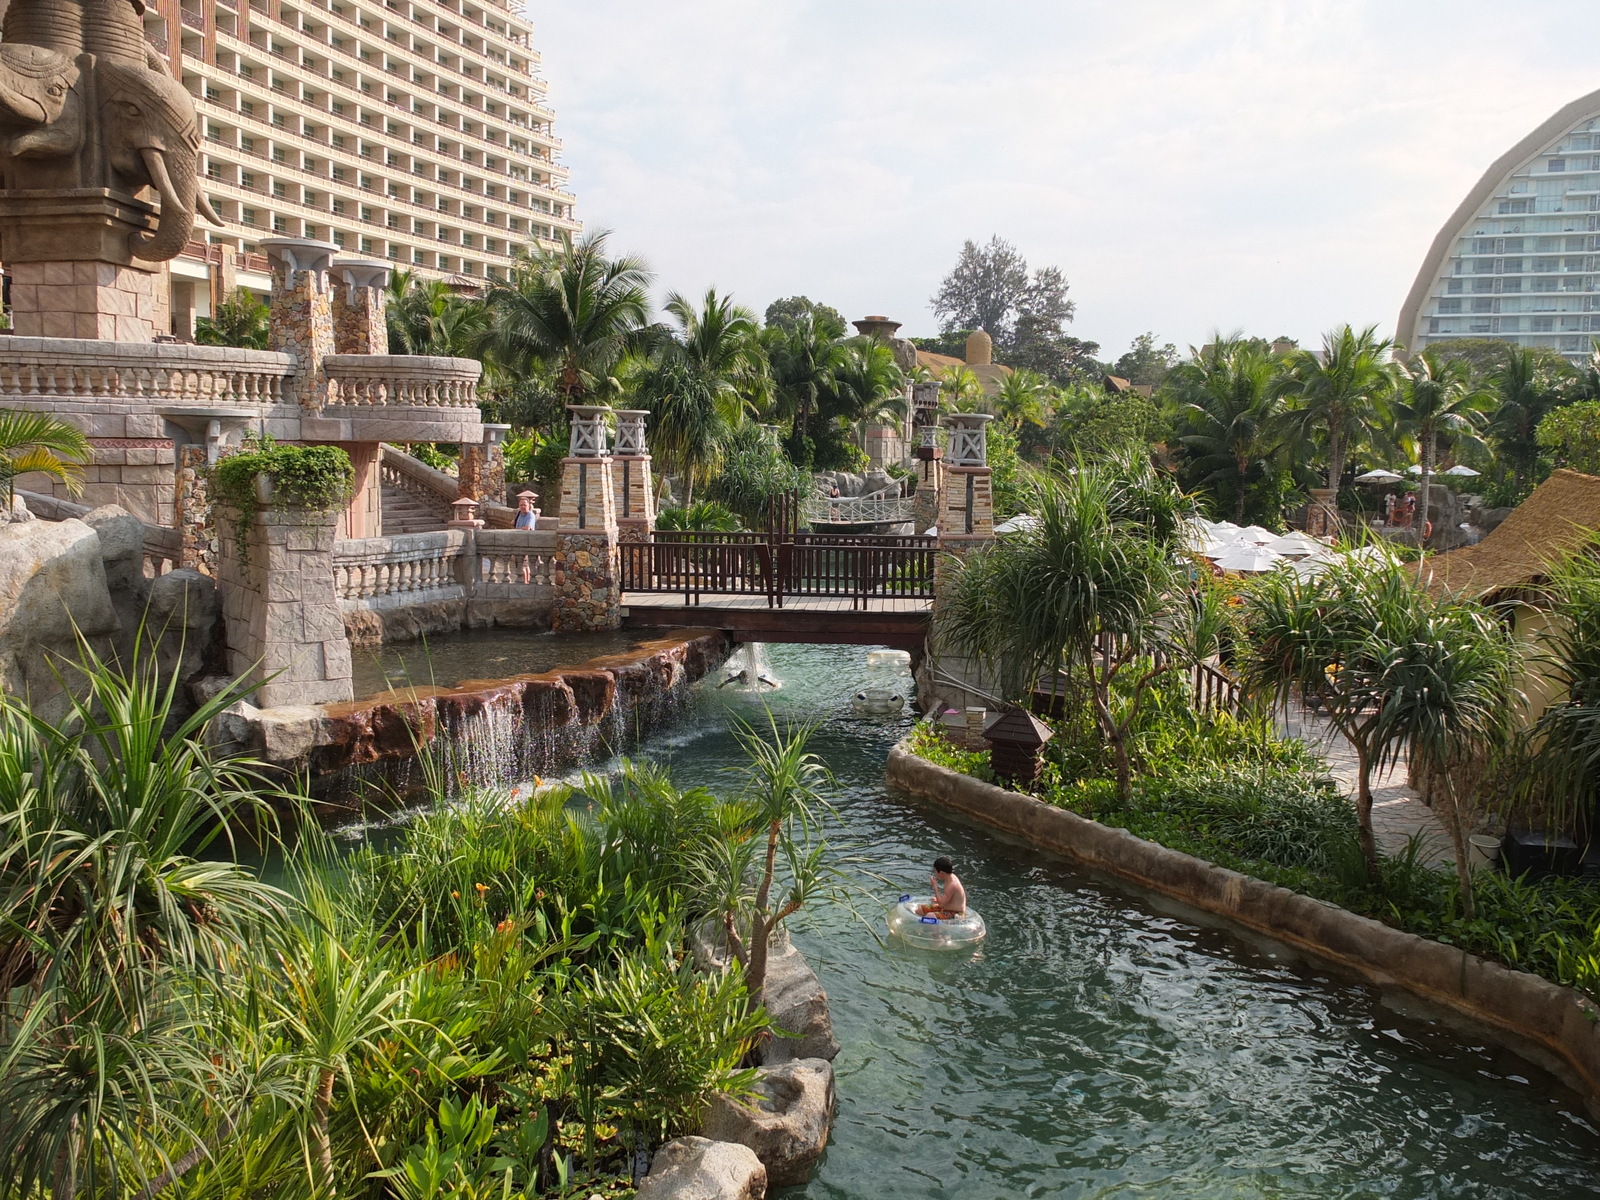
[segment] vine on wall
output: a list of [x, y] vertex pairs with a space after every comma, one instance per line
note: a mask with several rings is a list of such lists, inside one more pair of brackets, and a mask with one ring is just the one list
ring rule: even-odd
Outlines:
[[277, 445], [270, 437], [248, 438], [243, 449], [220, 460], [210, 471], [212, 503], [233, 507], [241, 515], [234, 533], [241, 560], [248, 561], [248, 534], [262, 505], [254, 482], [260, 476], [268, 476], [275, 482], [270, 508], [300, 507], [314, 512], [341, 508], [349, 501], [354, 485], [354, 470], [347, 452], [335, 446]]

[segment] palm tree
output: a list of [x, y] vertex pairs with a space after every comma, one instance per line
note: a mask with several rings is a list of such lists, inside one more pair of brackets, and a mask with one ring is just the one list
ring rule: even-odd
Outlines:
[[488, 322], [488, 311], [482, 303], [463, 297], [442, 279], [422, 279], [406, 268], [391, 275], [386, 308], [389, 348], [391, 354], [477, 357]]
[[1282, 404], [1274, 387], [1277, 365], [1262, 345], [1236, 334], [1219, 338], [1168, 373], [1166, 384], [1174, 399], [1179, 419], [1190, 432], [1177, 438], [1187, 452], [1199, 486], [1233, 494], [1233, 521], [1244, 523], [1248, 488], [1270, 469], [1269, 459], [1283, 445], [1279, 425]]
[[667, 465], [684, 479], [684, 507], [691, 506], [695, 486], [706, 482], [722, 460], [729, 435], [743, 423], [754, 401], [766, 391], [768, 378], [756, 320], [749, 311], [709, 288], [699, 308], [675, 292], [668, 297], [665, 307], [677, 328], [656, 328], [650, 355], [641, 360], [635, 380], [637, 400], [652, 412], [651, 444]]
[[1444, 360], [1431, 348], [1401, 367], [1398, 391], [1394, 408], [1399, 428], [1416, 441], [1420, 463], [1419, 494], [1422, 500], [1421, 516], [1415, 531], [1419, 547], [1424, 545], [1431, 499], [1430, 486], [1436, 462], [1438, 437], [1443, 432], [1459, 446], [1483, 446], [1478, 434], [1484, 409], [1492, 402], [1492, 395], [1472, 384], [1469, 365], [1459, 360]]
[[539, 364], [546, 364], [556, 376], [556, 388], [565, 403], [576, 403], [616, 388], [613, 373], [625, 354], [644, 345], [650, 275], [642, 259], [632, 256], [606, 257], [607, 232], [596, 232], [575, 243], [565, 234], [559, 248], [537, 251], [516, 261], [506, 280], [492, 283], [483, 297], [490, 318], [484, 348], [502, 369], [515, 376], [529, 373]]
[[944, 406], [953, 411], [962, 412], [973, 412], [984, 411], [987, 407], [987, 399], [980, 380], [972, 370], [966, 366], [948, 367], [940, 376], [941, 400]]
[[812, 311], [806, 311], [781, 325], [769, 325], [763, 332], [762, 339], [768, 356], [778, 416], [791, 422], [790, 452], [795, 461], [809, 468], [814, 456], [811, 422], [824, 398], [835, 389], [837, 375], [845, 366], [847, 352], [841, 340], [844, 331]]
[[881, 340], [855, 337], [844, 344], [844, 354], [823, 408], [840, 422], [860, 426], [865, 441], [865, 424], [877, 421], [899, 422], [905, 418], [907, 407], [904, 385], [905, 376], [895, 360], [892, 348]]
[[194, 339], [197, 344], [256, 349], [267, 349], [269, 341], [270, 306], [245, 288], [237, 288], [224, 298], [211, 316], [196, 318]]
[[1491, 382], [1498, 401], [1489, 418], [1486, 431], [1500, 461], [1510, 467], [1519, 493], [1526, 491], [1533, 483], [1540, 452], [1535, 432], [1542, 418], [1567, 399], [1539, 354], [1532, 347], [1507, 347], [1507, 360], [1492, 376]]
[[1051, 390], [1048, 379], [1038, 373], [1025, 369], [1019, 369], [1006, 376], [992, 400], [996, 415], [1020, 432], [1024, 425], [1042, 429], [1051, 414]]
[[8, 512], [14, 502], [14, 484], [17, 476], [36, 471], [62, 483], [71, 496], [80, 496], [83, 490], [83, 465], [92, 458], [92, 449], [86, 435], [75, 426], [49, 413], [7, 409], [0, 409], [0, 479], [4, 482]]
[[1322, 353], [1297, 351], [1286, 357], [1284, 372], [1277, 385], [1280, 394], [1290, 399], [1293, 406], [1285, 418], [1290, 429], [1306, 441], [1323, 434], [1327, 439], [1329, 506], [1336, 510], [1338, 491], [1348, 454], [1369, 438], [1383, 415], [1384, 406], [1395, 385], [1397, 369], [1388, 356], [1392, 343], [1376, 336], [1376, 325], [1359, 331], [1348, 325], [1325, 334]]

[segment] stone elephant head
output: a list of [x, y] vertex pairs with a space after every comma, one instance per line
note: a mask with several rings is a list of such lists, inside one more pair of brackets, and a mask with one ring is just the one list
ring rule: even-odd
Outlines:
[[147, 66], [101, 61], [94, 67], [100, 102], [101, 134], [110, 171], [132, 191], [151, 185], [161, 197], [160, 219], [155, 233], [136, 235], [131, 246], [134, 257], [148, 261], [165, 261], [180, 253], [191, 236], [197, 212], [215, 224], [221, 224], [199, 189], [198, 154], [200, 140], [193, 100], [176, 78]]

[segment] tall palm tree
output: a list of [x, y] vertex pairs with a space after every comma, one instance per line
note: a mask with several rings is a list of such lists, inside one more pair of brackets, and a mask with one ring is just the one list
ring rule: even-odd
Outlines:
[[1042, 429], [1051, 414], [1051, 389], [1045, 377], [1031, 370], [1017, 369], [1004, 379], [992, 400], [996, 415], [1019, 432], [1026, 425]]
[[0, 409], [0, 481], [4, 484], [8, 511], [14, 501], [14, 483], [17, 476], [36, 471], [62, 483], [71, 496], [81, 495], [83, 488], [83, 465], [93, 456], [89, 441], [81, 430], [52, 414], [22, 410]]
[[1468, 364], [1460, 360], [1444, 360], [1431, 348], [1402, 366], [1394, 408], [1400, 430], [1416, 441], [1420, 465], [1419, 494], [1422, 500], [1422, 518], [1415, 531], [1419, 547], [1425, 543], [1431, 495], [1430, 486], [1436, 462], [1439, 434], [1444, 433], [1458, 445], [1483, 446], [1478, 434], [1484, 410], [1494, 400], [1490, 393], [1473, 385]]
[[838, 421], [859, 426], [864, 434], [865, 424], [876, 421], [901, 421], [906, 416], [905, 376], [895, 360], [892, 348], [882, 341], [868, 338], [855, 338], [846, 342], [844, 354], [825, 407]]
[[1487, 423], [1487, 433], [1500, 461], [1510, 467], [1519, 492], [1532, 486], [1540, 452], [1535, 433], [1542, 418], [1567, 399], [1550, 369], [1535, 350], [1525, 347], [1508, 347], [1506, 361], [1490, 378], [1497, 401]]
[[542, 362], [554, 372], [557, 390], [566, 403], [577, 403], [614, 389], [614, 371], [626, 353], [643, 345], [649, 307], [647, 289], [651, 277], [643, 259], [627, 255], [613, 259], [606, 256], [608, 233], [596, 231], [575, 243], [565, 234], [559, 247], [518, 258], [506, 280], [492, 283], [483, 297], [490, 317], [484, 348], [506, 372], [520, 376]]
[[488, 323], [488, 312], [483, 304], [460, 295], [445, 280], [422, 278], [403, 268], [391, 275], [386, 309], [389, 349], [391, 354], [477, 357]]
[[1329, 505], [1336, 508], [1338, 491], [1349, 452], [1370, 438], [1396, 385], [1397, 367], [1389, 360], [1390, 341], [1378, 338], [1375, 325], [1359, 331], [1348, 325], [1326, 333], [1321, 354], [1300, 350], [1287, 356], [1278, 384], [1279, 394], [1289, 398], [1292, 407], [1285, 417], [1290, 429], [1305, 440], [1325, 435], [1328, 460]]
[[847, 351], [841, 340], [843, 331], [825, 319], [819, 320], [815, 312], [806, 311], [781, 325], [768, 325], [762, 336], [769, 362], [778, 417], [790, 421], [790, 454], [796, 461], [809, 468], [814, 454], [811, 423], [825, 397], [833, 392], [838, 374], [846, 365]]
[[1199, 487], [1233, 494], [1233, 521], [1244, 523], [1248, 488], [1268, 471], [1270, 457], [1283, 445], [1280, 426], [1281, 401], [1274, 387], [1277, 365], [1262, 345], [1237, 334], [1219, 338], [1168, 373], [1166, 382], [1183, 428], [1190, 430], [1177, 439], [1186, 450]]
[[945, 369], [939, 376], [942, 405], [953, 411], [964, 412], [982, 412], [987, 406], [987, 398], [978, 376], [967, 366], [955, 366]]
[[769, 382], [756, 319], [749, 311], [709, 288], [698, 308], [678, 293], [669, 294], [665, 308], [674, 325], [654, 329], [650, 352], [641, 359], [635, 379], [636, 400], [652, 412], [651, 444], [670, 470], [679, 474], [684, 483], [683, 505], [690, 506], [695, 486], [705, 484], [722, 460], [729, 435], [738, 428], [766, 390]]

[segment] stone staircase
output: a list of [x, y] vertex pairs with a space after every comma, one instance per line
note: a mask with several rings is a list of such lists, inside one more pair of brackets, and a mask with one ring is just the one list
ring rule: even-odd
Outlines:
[[414, 492], [386, 482], [381, 490], [383, 532], [387, 536], [442, 530], [449, 519], [448, 505], [422, 497]]
[[[442, 530], [454, 516], [452, 505], [459, 494], [457, 478], [437, 470], [391, 445], [385, 444], [382, 449], [380, 472], [383, 532], [385, 537]], [[514, 517], [514, 510], [500, 504], [486, 503], [479, 514], [491, 528], [510, 528]]]

